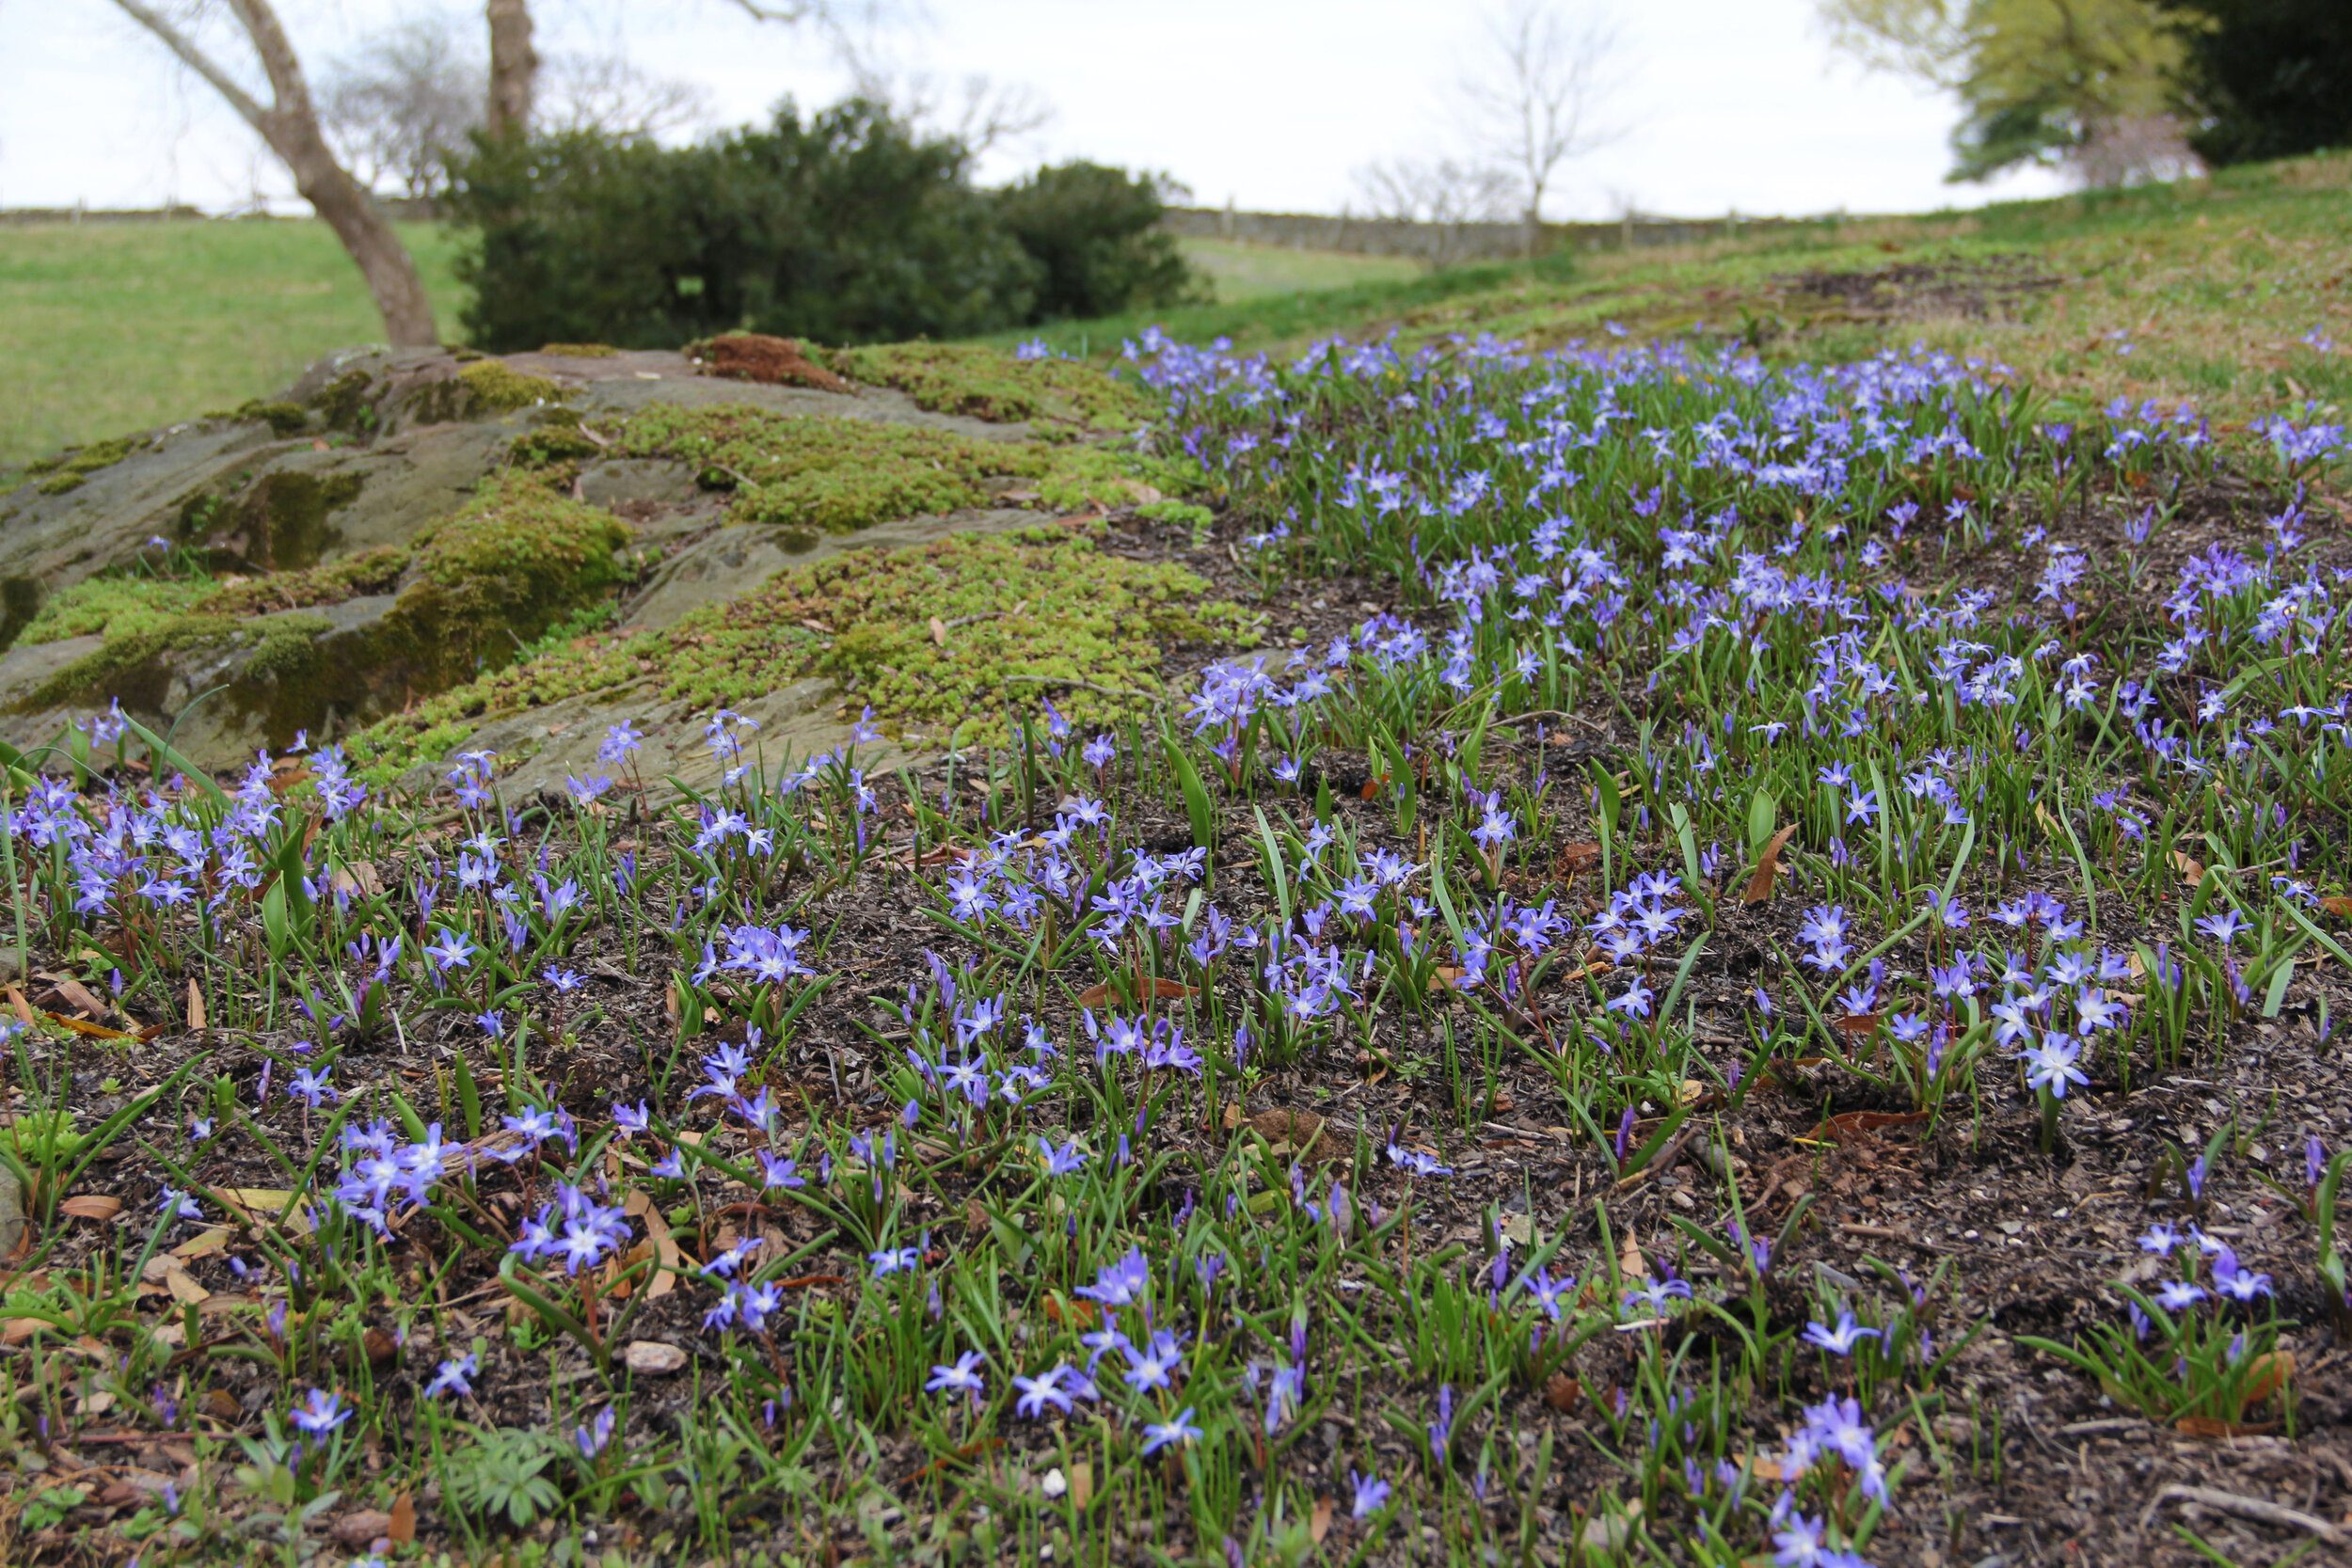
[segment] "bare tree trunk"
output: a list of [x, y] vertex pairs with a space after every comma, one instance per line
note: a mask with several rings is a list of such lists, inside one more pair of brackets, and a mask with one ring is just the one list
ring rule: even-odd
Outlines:
[[486, 130], [493, 136], [526, 134], [529, 127], [540, 61], [532, 46], [532, 24], [527, 0], [486, 0], [485, 10], [489, 35], [490, 63]]
[[294, 175], [297, 190], [329, 226], [359, 268], [383, 319], [389, 341], [395, 347], [427, 347], [438, 344], [431, 309], [411, 258], [368, 191], [342, 167], [326, 143], [299, 61], [268, 0], [228, 0], [229, 8], [245, 31], [270, 85], [273, 102], [262, 105], [168, 19], [143, 0], [117, 0], [118, 5], [217, 90], [262, 138]]

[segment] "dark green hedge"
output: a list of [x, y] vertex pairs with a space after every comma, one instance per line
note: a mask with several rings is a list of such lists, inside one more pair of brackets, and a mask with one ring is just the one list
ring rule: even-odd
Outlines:
[[500, 353], [557, 341], [599, 341], [622, 347], [667, 347], [737, 328], [840, 344], [974, 335], [1027, 324], [1179, 302], [1194, 286], [1171, 238], [1155, 228], [1164, 201], [1158, 182], [1088, 163], [1046, 168], [1004, 192], [974, 185], [968, 150], [953, 139], [920, 135], [873, 103], [853, 100], [805, 118], [787, 103], [767, 128], [744, 129], [684, 149], [582, 131], [525, 140], [483, 138], [453, 171], [452, 216], [476, 236], [459, 270], [475, 293], [463, 319], [471, 343]]

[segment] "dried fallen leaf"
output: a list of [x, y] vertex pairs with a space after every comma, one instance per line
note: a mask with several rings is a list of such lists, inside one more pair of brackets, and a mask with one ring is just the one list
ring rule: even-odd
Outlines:
[[1564, 1414], [1572, 1414], [1581, 1402], [1583, 1391], [1579, 1380], [1564, 1372], [1555, 1372], [1546, 1381], [1542, 1396], [1546, 1403], [1551, 1408]]
[[54, 989], [66, 1004], [92, 1020], [103, 1018], [110, 1009], [76, 979], [66, 977], [55, 982]]
[[1647, 1278], [1650, 1274], [1650, 1267], [1639, 1247], [1637, 1230], [1629, 1223], [1619, 1260], [1620, 1273], [1628, 1279]]
[[186, 1261], [225, 1251], [230, 1240], [230, 1232], [225, 1228], [215, 1227], [206, 1229], [194, 1238], [171, 1249], [171, 1255]]
[[946, 626], [936, 615], [929, 619], [929, 628], [935, 645], [944, 648], [946, 641]]
[[2236, 1423], [2201, 1416], [2187, 1416], [2180, 1418], [2175, 1424], [2177, 1430], [2188, 1436], [2210, 1439], [2217, 1439], [2268, 1433], [2277, 1428], [2278, 1422]]
[[2322, 898], [2319, 903], [2324, 911], [2342, 918], [2352, 919], [2352, 897], [2337, 895]]
[[1310, 1528], [1311, 1538], [1315, 1544], [1320, 1545], [1329, 1531], [1334, 1513], [1334, 1499], [1328, 1493], [1315, 1497], [1311, 1515]]
[[1781, 852], [1797, 830], [1797, 824], [1792, 823], [1779, 830], [1769, 842], [1742, 895], [1742, 904], [1752, 905], [1767, 901], [1772, 893]]
[[187, 1028], [192, 1032], [204, 1031], [208, 1026], [207, 1009], [202, 992], [197, 981], [191, 976], [187, 986]]
[[93, 1022], [78, 1017], [71, 1017], [52, 1011], [44, 1015], [52, 1022], [75, 1033], [87, 1037], [105, 1039], [120, 1039], [133, 1037], [124, 1032]]
[[1068, 1491], [1071, 1503], [1077, 1509], [1083, 1511], [1090, 1502], [1092, 1492], [1092, 1472], [1090, 1463], [1081, 1462], [1071, 1465], [1068, 1476]]
[[37, 1016], [21, 990], [13, 984], [7, 987], [8, 999], [20, 1022], [29, 1028], [35, 1022]]
[[1560, 873], [1565, 879], [1595, 870], [1600, 863], [1600, 846], [1596, 842], [1579, 842], [1563, 847], [1558, 855], [1558, 865]]
[[174, 1299], [185, 1305], [199, 1304], [209, 1298], [212, 1293], [174, 1259], [168, 1259], [163, 1283]]
[[[1149, 977], [1138, 974], [1134, 976], [1135, 988], [1138, 994], [1157, 999], [1186, 999], [1198, 994], [1197, 989], [1180, 982], [1162, 977]], [[1112, 993], [1107, 984], [1097, 984], [1078, 993], [1078, 1001], [1082, 1006], [1090, 1007], [1104, 1006], [1110, 1000]]]
[[2208, 869], [2201, 863], [2185, 852], [2175, 849], [2170, 854], [2170, 862], [2185, 882], [2193, 887], [2200, 885]]
[[1248, 1127], [1271, 1146], [1288, 1147], [1302, 1163], [1311, 1164], [1338, 1158], [1342, 1152], [1326, 1118], [1311, 1111], [1275, 1109], [1260, 1113], [1248, 1119]]
[[645, 1225], [651, 1239], [659, 1267], [652, 1282], [646, 1288], [647, 1299], [657, 1299], [675, 1290], [676, 1275], [683, 1266], [682, 1256], [665, 1218], [641, 1189], [631, 1189], [624, 1202], [624, 1211]]
[[119, 1198], [102, 1195], [78, 1195], [66, 1198], [60, 1205], [61, 1212], [72, 1217], [103, 1222], [111, 1219], [121, 1211], [122, 1203]]
[[2247, 1405], [2257, 1404], [2285, 1387], [2293, 1379], [2296, 1363], [2292, 1352], [2270, 1352], [2257, 1358], [2250, 1369], [2244, 1397]]
[[1836, 1021], [1835, 1027], [1850, 1038], [1867, 1038], [1874, 1035], [1880, 1026], [1882, 1015], [1876, 1012], [1860, 1014], [1849, 1014]]
[[413, 1542], [416, 1531], [416, 1506], [410, 1495], [405, 1492], [397, 1497], [390, 1512], [390, 1523], [386, 1532], [387, 1537], [396, 1545]]
[[683, 1348], [655, 1340], [635, 1340], [624, 1349], [623, 1363], [633, 1373], [648, 1376], [665, 1376], [682, 1370], [690, 1359]]

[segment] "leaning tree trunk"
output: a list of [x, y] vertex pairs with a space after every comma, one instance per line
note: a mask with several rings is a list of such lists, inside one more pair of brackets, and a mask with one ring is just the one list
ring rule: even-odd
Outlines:
[[532, 107], [539, 59], [532, 46], [532, 24], [527, 0], [486, 0], [485, 10], [489, 36], [490, 62], [486, 129], [492, 136], [527, 134]]
[[342, 167], [326, 142], [296, 54], [267, 0], [228, 0], [229, 8], [246, 35], [271, 87], [271, 103], [261, 103], [169, 19], [145, 0], [116, 0], [117, 5], [216, 89], [260, 135], [294, 175], [297, 190], [329, 226], [358, 266], [382, 316], [388, 339], [394, 347], [431, 347], [438, 341], [429, 303], [411, 258], [368, 191]]

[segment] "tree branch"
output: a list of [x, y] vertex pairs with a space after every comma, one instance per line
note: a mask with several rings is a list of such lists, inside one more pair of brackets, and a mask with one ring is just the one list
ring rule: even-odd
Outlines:
[[159, 39], [188, 67], [211, 84], [251, 126], [266, 137], [269, 113], [221, 67], [214, 61], [167, 18], [141, 0], [115, 0], [129, 16]]

